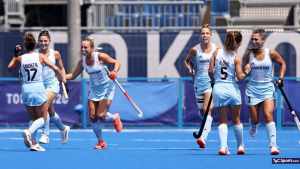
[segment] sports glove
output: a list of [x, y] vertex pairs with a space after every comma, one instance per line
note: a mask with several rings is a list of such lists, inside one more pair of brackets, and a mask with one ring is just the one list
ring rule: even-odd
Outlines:
[[283, 78], [279, 78], [276, 82], [278, 87], [283, 87], [284, 86], [284, 82]]
[[21, 44], [17, 44], [15, 47], [14, 52], [14, 56], [16, 57], [22, 55], [23, 48]]
[[110, 71], [108, 76], [110, 76], [108, 77], [112, 80], [115, 80], [117, 76], [117, 72], [115, 71]]

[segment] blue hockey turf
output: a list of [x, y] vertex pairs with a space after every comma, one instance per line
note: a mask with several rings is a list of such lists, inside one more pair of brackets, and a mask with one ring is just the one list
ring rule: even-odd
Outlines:
[[206, 150], [200, 150], [196, 144], [195, 140], [192, 136], [193, 129], [129, 129], [117, 134], [112, 130], [104, 130], [104, 137], [108, 144], [107, 150], [93, 150], [96, 140], [91, 130], [72, 130], [70, 134], [70, 141], [66, 144], [60, 144], [60, 134], [56, 130], [52, 130], [50, 144], [43, 146], [48, 150], [45, 152], [31, 152], [23, 145], [22, 130], [0, 130], [0, 169], [94, 169], [98, 168], [105, 169], [267, 169], [280, 168], [284, 169], [291, 168], [300, 168], [300, 164], [272, 164], [272, 158], [300, 158], [300, 143], [299, 145], [300, 133], [296, 128], [291, 128], [282, 130], [278, 130], [278, 142], [281, 152], [279, 156], [271, 156], [269, 151], [265, 128], [261, 127], [256, 137], [252, 138], [249, 136], [247, 127], [244, 130], [244, 135], [246, 147], [246, 155], [236, 155], [236, 143], [234, 137], [232, 128], [229, 129], [229, 146], [231, 154], [227, 156], [221, 156], [217, 155], [219, 142], [215, 126], [208, 139]]

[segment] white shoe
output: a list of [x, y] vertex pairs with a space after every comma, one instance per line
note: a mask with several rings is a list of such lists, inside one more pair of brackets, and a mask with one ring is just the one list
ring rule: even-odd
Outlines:
[[68, 142], [69, 137], [70, 127], [69, 126], [65, 126], [64, 130], [61, 132], [61, 139], [62, 139], [61, 143], [64, 144]]
[[30, 151], [35, 151], [42, 152], [46, 151], [45, 148], [44, 148], [38, 144], [34, 144], [36, 145], [32, 145], [30, 148]]
[[249, 133], [251, 137], [255, 137], [255, 136], [257, 133], [257, 127], [255, 125], [251, 125], [250, 130], [249, 128]]
[[41, 136], [39, 140], [39, 143], [44, 144], [49, 144], [49, 139], [48, 135], [47, 135], [43, 133], [42, 135], [41, 133]]
[[31, 133], [30, 132], [28, 129], [25, 129], [23, 133], [24, 143], [26, 146], [26, 147], [30, 148], [32, 145]]

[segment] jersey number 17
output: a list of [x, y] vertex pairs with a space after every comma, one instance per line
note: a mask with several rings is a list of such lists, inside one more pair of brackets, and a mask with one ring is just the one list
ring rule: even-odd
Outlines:
[[36, 77], [37, 69], [36, 68], [32, 68], [30, 69], [25, 69], [25, 70], [27, 73], [27, 78], [28, 76], [27, 81], [34, 81], [35, 75]]

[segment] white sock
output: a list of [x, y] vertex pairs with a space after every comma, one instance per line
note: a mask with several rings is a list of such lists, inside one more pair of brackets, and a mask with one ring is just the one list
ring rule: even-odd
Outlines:
[[99, 121], [98, 119], [97, 121], [92, 123], [92, 127], [94, 132], [96, 136], [98, 141], [103, 139], [102, 134], [102, 125]]
[[114, 120], [116, 118], [116, 114], [113, 114], [109, 112], [107, 112], [106, 115], [106, 120]]
[[65, 125], [63, 124], [61, 119], [57, 113], [55, 111], [54, 114], [51, 118], [51, 122], [53, 122], [58, 129], [62, 131], [65, 129]]
[[28, 123], [29, 128], [32, 124], [33, 122], [31, 119]]
[[277, 146], [276, 141], [276, 127], [274, 122], [273, 121], [268, 123], [267, 122], [266, 127], [269, 141], [269, 145], [272, 146]]
[[37, 143], [36, 138], [38, 131], [37, 129], [34, 133], [32, 133], [31, 137], [32, 135], [32, 141], [33, 139], [35, 143]]
[[238, 146], [242, 146], [244, 145], [243, 140], [243, 126], [241, 122], [240, 124], [236, 125], [234, 125], [234, 131], [237, 142], [237, 146], [240, 147]]
[[47, 116], [47, 120], [45, 122], [44, 127], [42, 131], [42, 133], [48, 136], [49, 136], [50, 132], [50, 117], [48, 112]]
[[228, 133], [228, 129], [227, 124], [223, 123], [221, 124], [220, 124], [218, 128], [220, 141], [220, 147], [223, 148], [223, 147], [226, 148], [228, 147], [227, 142]]
[[44, 118], [42, 117], [40, 118], [39, 118], [32, 122], [31, 126], [29, 128], [29, 132], [32, 134], [33, 133], [38, 129], [44, 126], [45, 122]]
[[213, 121], [213, 119], [211, 115], [208, 115], [205, 123], [202, 135], [202, 137], [205, 141], [206, 140], [208, 135], [211, 130], [211, 126]]

